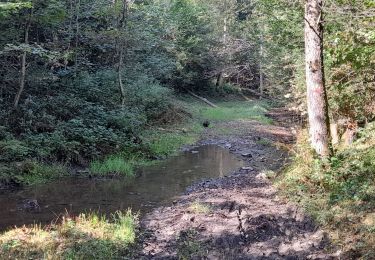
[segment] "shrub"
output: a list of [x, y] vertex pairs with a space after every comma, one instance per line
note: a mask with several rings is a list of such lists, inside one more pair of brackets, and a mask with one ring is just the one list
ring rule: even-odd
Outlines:
[[0, 141], [0, 160], [3, 161], [17, 161], [25, 159], [31, 153], [31, 149], [23, 142], [15, 139], [12, 139], [8, 140]]
[[28, 167], [24, 170], [23, 175], [19, 175], [17, 176], [18, 180], [19, 181], [26, 184], [33, 184], [46, 182], [46, 181], [55, 179], [63, 177], [68, 175], [68, 171], [66, 167], [64, 165], [56, 164], [45, 164], [37, 162], [30, 162]]
[[276, 182], [282, 192], [291, 199], [300, 203], [318, 222], [326, 227], [331, 233], [332, 238], [347, 251], [351, 251], [357, 255], [365, 257], [373, 255], [375, 246], [375, 219], [372, 214], [375, 209], [375, 181], [374, 177], [375, 169], [375, 126], [374, 122], [360, 132], [360, 139], [355, 142], [352, 147], [342, 149], [328, 162], [322, 162], [314, 157], [310, 149], [306, 132], [299, 136], [294, 160], [291, 165]]

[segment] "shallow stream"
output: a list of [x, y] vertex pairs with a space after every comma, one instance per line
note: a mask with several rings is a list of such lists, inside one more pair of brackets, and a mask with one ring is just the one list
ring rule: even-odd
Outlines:
[[[145, 213], [156, 207], [170, 203], [179, 195], [185, 191], [188, 186], [200, 180], [228, 175], [239, 167], [243, 166], [243, 162], [225, 149], [214, 145], [200, 146], [194, 150], [184, 152], [155, 165], [142, 168], [138, 170], [136, 179], [118, 179], [104, 180], [81, 178], [69, 178], [46, 184], [30, 187], [20, 190], [0, 193], [0, 231], [11, 227], [37, 223], [47, 224], [57, 219], [67, 212], [71, 215], [92, 211], [108, 214], [120, 210], [124, 210], [128, 208]], [[32, 208], [35, 203], [40, 207]]]

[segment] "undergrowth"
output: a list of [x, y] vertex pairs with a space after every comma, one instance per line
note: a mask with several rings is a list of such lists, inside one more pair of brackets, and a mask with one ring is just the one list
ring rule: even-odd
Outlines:
[[65, 165], [56, 163], [46, 164], [45, 163], [31, 160], [26, 160], [26, 161], [4, 164], [6, 163], [0, 163], [0, 182], [3, 186], [24, 184], [29, 185], [44, 183], [48, 181], [57, 179], [68, 175], [68, 170]]
[[324, 227], [329, 230], [332, 238], [347, 253], [349, 258], [359, 258], [368, 259], [375, 255], [375, 156], [375, 123], [372, 123], [359, 133], [359, 139], [349, 148], [340, 148], [329, 162], [324, 163], [314, 157], [314, 155], [309, 147], [307, 135], [304, 131], [299, 136], [294, 160], [291, 165], [277, 181], [278, 188], [289, 198], [299, 203]]
[[[10, 183], [31, 184], [45, 182], [68, 174], [68, 169], [61, 164], [39, 163], [32, 167], [22, 167], [29, 164], [30, 158], [42, 158], [51, 155], [56, 152], [64, 154], [63, 158], [74, 158], [84, 166], [88, 165], [91, 175], [104, 177], [113, 176], [133, 176], [134, 172], [137, 167], [150, 164], [155, 159], [162, 159], [168, 156], [176, 154], [179, 148], [186, 144], [192, 144], [198, 140], [203, 129], [202, 122], [206, 120], [213, 121], [212, 128], [217, 121], [225, 121], [246, 119], [255, 120], [265, 123], [272, 123], [265, 115], [268, 107], [267, 103], [262, 101], [244, 102], [237, 101], [225, 102], [217, 102], [219, 108], [211, 108], [201, 102], [188, 99], [177, 100], [173, 107], [179, 108], [179, 117], [182, 110], [187, 116], [179, 121], [170, 123], [161, 127], [150, 125], [146, 128], [139, 126], [134, 126], [131, 131], [132, 135], [131, 139], [117, 144], [107, 144], [103, 141], [100, 145], [107, 147], [101, 150], [101, 154], [94, 152], [86, 159], [86, 152], [77, 150], [72, 146], [58, 140], [46, 148], [51, 139], [37, 139], [44, 144], [41, 150], [38, 145], [33, 149], [25, 142], [13, 139], [10, 135], [3, 134], [4, 140], [0, 142], [0, 151], [4, 151], [0, 158], [0, 186]], [[128, 125], [134, 125], [128, 115], [118, 114], [115, 120], [110, 121], [110, 125], [126, 130]], [[91, 140], [93, 136], [84, 130], [85, 137], [80, 145], [84, 144], [91, 148], [96, 146], [97, 140]], [[104, 133], [100, 133], [101, 138], [112, 142], [113, 138]], [[56, 144], [64, 146], [52, 151], [48, 150]], [[87, 138], [93, 144], [85, 143]], [[21, 171], [17, 165], [22, 165]], [[223, 131], [226, 129], [219, 129], [216, 131]], [[68, 149], [70, 155], [66, 157]], [[40, 154], [35, 154], [36, 149]], [[12, 157], [13, 162], [8, 162]], [[70, 127], [69, 131], [75, 130]], [[47, 162], [51, 160], [42, 160]]]
[[0, 235], [0, 253], [1, 259], [104, 259], [121, 259], [129, 255], [132, 244], [134, 244], [136, 239], [137, 217], [129, 210], [126, 212], [116, 212], [110, 219], [96, 214], [82, 214], [78, 217], [74, 218], [65, 217], [61, 223], [45, 228], [38, 226], [17, 228], [4, 233]]

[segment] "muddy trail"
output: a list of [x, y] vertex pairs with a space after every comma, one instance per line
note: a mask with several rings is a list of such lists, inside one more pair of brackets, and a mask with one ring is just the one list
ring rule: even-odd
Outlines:
[[265, 125], [258, 122], [246, 120], [216, 123], [214, 127], [207, 129], [198, 145], [214, 144], [224, 147], [243, 160], [245, 165], [233, 174], [222, 178], [206, 180], [193, 185], [186, 190], [185, 194], [181, 196], [169, 206], [160, 207], [155, 209], [141, 220], [141, 227], [143, 231], [142, 240], [142, 251], [137, 258], [150, 259], [335, 259], [335, 255], [329, 255], [325, 250], [330, 246], [326, 234], [315, 226], [312, 220], [304, 214], [302, 210], [278, 197], [277, 192], [267, 177], [282, 169], [287, 163], [289, 155], [283, 147], [294, 142], [290, 121], [297, 120], [282, 110], [275, 110], [270, 112], [268, 116], [273, 117], [276, 123], [270, 125]]

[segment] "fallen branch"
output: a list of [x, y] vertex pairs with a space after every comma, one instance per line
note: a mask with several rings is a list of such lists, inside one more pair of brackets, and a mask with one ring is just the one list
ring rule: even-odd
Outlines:
[[247, 97], [242, 93], [239, 94], [247, 101], [251, 101], [253, 100]]
[[251, 89], [245, 88], [241, 88], [241, 91], [247, 91], [253, 94], [254, 95], [267, 99], [271, 99], [269, 97], [262, 94]]
[[188, 90], [187, 91], [188, 93], [194, 97], [204, 102], [212, 107], [217, 108], [218, 108], [218, 106], [209, 101], [205, 98], [199, 96], [192, 92]]

